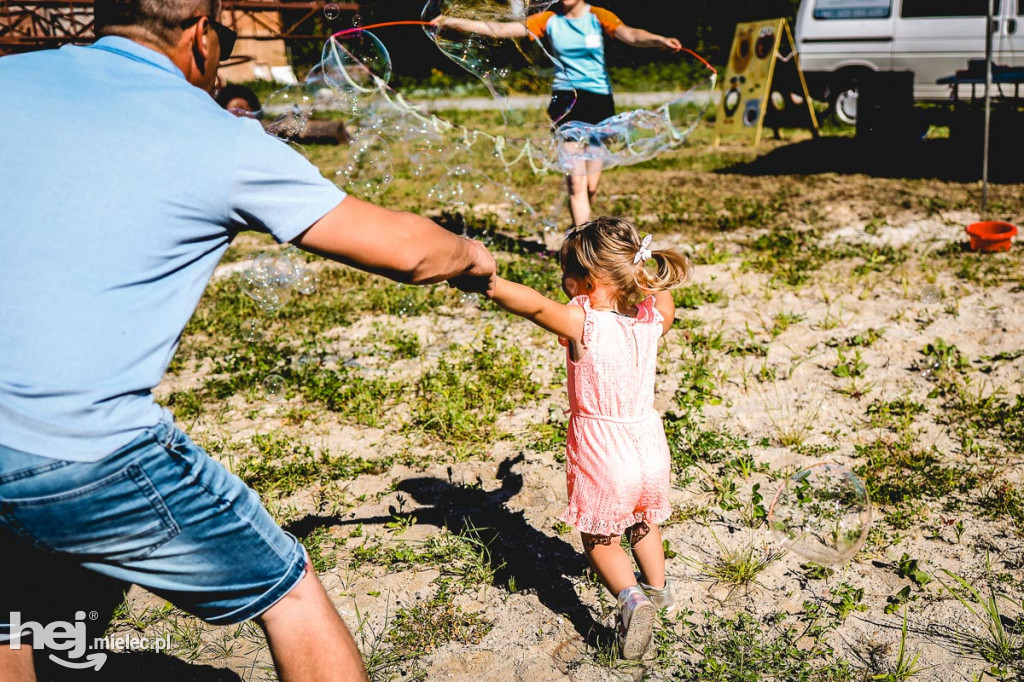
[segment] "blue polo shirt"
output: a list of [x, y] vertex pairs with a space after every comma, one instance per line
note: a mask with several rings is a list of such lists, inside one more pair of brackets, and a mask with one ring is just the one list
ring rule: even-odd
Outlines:
[[234, 236], [244, 228], [267, 232], [280, 242], [291, 241], [337, 205], [346, 195], [286, 144], [264, 133], [257, 120], [238, 118], [219, 108], [210, 95], [191, 85], [166, 56], [126, 39], [108, 36], [87, 47], [76, 46], [0, 58], [0, 278], [0, 444], [34, 454], [78, 461], [96, 461], [134, 439], [164, 416], [150, 392], [159, 383], [213, 271]]

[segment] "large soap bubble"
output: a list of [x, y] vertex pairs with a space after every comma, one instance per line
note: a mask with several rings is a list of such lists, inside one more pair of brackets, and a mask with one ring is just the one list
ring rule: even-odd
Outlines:
[[348, 161], [338, 172], [338, 184], [349, 191], [364, 198], [377, 197], [388, 189], [393, 179], [393, 166], [391, 148], [387, 140], [380, 135], [372, 134], [361, 134], [350, 143]]
[[390, 81], [392, 68], [390, 56], [383, 44], [374, 33], [364, 30], [350, 30], [337, 33], [327, 40], [324, 47], [320, 67], [326, 82], [341, 91], [362, 94], [370, 94], [375, 93]]
[[847, 468], [833, 463], [819, 463], [800, 471], [787, 479], [772, 500], [768, 514], [769, 527], [786, 548], [809, 560], [827, 565], [841, 564], [849, 560], [863, 544], [869, 531], [871, 519], [871, 506], [865, 486], [858, 476]]
[[277, 253], [261, 252], [251, 256], [246, 268], [241, 273], [241, 283], [243, 292], [252, 299], [263, 312], [276, 314], [291, 298], [293, 293], [310, 294], [316, 291], [316, 277], [296, 251], [290, 249]]
[[[550, 76], [553, 59], [542, 43], [529, 33], [525, 24], [527, 15], [547, 10], [556, 0], [537, 2], [503, 2], [495, 0], [428, 0], [420, 15], [425, 22], [430, 22], [441, 16], [451, 19], [477, 22], [483, 30], [467, 31], [445, 26], [427, 25], [426, 30], [439, 49], [458, 65], [481, 80], [489, 92], [500, 101], [506, 117], [513, 116], [517, 125], [522, 122], [523, 116], [516, 116], [508, 98], [520, 94], [529, 95], [530, 81], [544, 83]], [[521, 25], [510, 34], [509, 27], [514, 24]], [[525, 72], [528, 82], [523, 83], [522, 76]], [[518, 86], [512, 81], [515, 73]]]
[[[498, 217], [497, 225], [540, 234], [561, 221], [557, 214], [541, 218], [521, 191], [512, 187], [513, 169], [524, 165], [534, 173], [576, 173], [590, 161], [600, 161], [604, 168], [641, 162], [683, 144], [713, 103], [714, 70], [695, 53], [680, 53], [680, 80], [664, 102], [621, 113], [597, 124], [552, 122], [547, 111], [554, 60], [528, 31], [517, 30], [513, 39], [441, 29], [424, 21], [399, 21], [340, 30], [325, 43], [321, 60], [302, 83], [280, 89], [268, 98], [262, 117], [270, 133], [289, 140], [303, 139], [316, 120], [341, 121], [351, 144], [317, 152], [317, 163], [330, 167], [335, 181], [351, 193], [374, 199], [405, 178], [426, 179], [433, 208], [488, 213]], [[389, 86], [393, 66], [383, 42], [370, 30], [395, 24], [420, 24], [442, 51], [484, 82], [500, 114], [493, 124], [477, 116], [473, 126], [458, 125], [415, 104]], [[441, 14], [477, 21], [525, 26], [526, 16], [549, 8], [554, 1], [429, 0], [422, 14], [427, 21]]]

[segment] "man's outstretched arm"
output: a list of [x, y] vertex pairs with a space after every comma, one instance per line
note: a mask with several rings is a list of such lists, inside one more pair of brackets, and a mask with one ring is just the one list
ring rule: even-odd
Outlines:
[[302, 249], [401, 282], [415, 284], [429, 284], [449, 280], [461, 289], [490, 293], [494, 286], [495, 262], [482, 243], [453, 234], [426, 218], [412, 213], [395, 211], [348, 196], [332, 210], [291, 242]]

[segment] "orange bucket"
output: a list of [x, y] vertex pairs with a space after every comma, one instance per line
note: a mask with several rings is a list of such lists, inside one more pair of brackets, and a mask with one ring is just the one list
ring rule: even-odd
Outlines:
[[970, 238], [970, 249], [973, 251], [992, 252], [1009, 250], [1011, 246], [1011, 239], [1016, 236], [1018, 231], [1017, 227], [1010, 223], [999, 221], [982, 221], [968, 225], [966, 231]]

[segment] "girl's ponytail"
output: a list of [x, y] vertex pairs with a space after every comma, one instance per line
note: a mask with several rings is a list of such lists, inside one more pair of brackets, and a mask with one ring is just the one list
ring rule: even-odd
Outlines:
[[559, 261], [565, 274], [577, 277], [597, 276], [616, 290], [616, 301], [626, 304], [635, 304], [653, 293], [670, 289], [688, 279], [691, 269], [689, 259], [674, 249], [647, 250], [652, 239], [642, 240], [634, 225], [627, 220], [613, 217], [601, 217], [571, 229], [559, 250]]
[[673, 249], [662, 249], [651, 252], [651, 257], [656, 267], [653, 269], [648, 266], [649, 261], [642, 261], [636, 264], [635, 281], [640, 290], [647, 294], [670, 289], [684, 282], [689, 278], [691, 271], [691, 265], [689, 259], [684, 255]]

